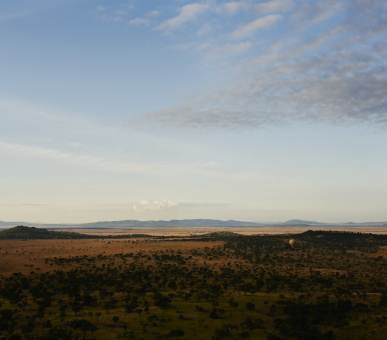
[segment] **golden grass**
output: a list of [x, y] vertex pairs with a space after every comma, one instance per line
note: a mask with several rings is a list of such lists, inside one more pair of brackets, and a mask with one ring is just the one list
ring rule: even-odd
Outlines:
[[153, 228], [149, 227], [135, 228], [115, 228], [93, 229], [80, 229], [76, 228], [72, 229], [56, 229], [59, 231], [65, 231], [76, 232], [89, 235], [98, 235], [102, 236], [113, 235], [119, 235], [146, 234], [154, 236], [175, 236], [184, 237], [192, 235], [203, 235], [208, 233], [226, 231], [244, 235], [259, 235], [268, 234], [272, 235], [277, 234], [296, 234], [311, 230], [325, 230], [340, 231], [355, 232], [379, 234], [387, 234], [387, 227], [319, 227], [315, 226], [295, 227], [288, 227], [229, 227], [225, 228], [221, 227], [163, 227]]
[[186, 252], [192, 249], [206, 247], [214, 247], [223, 244], [221, 241], [211, 242], [192, 241], [188, 242], [146, 239], [78, 239], [74, 240], [0, 240], [0, 254], [1, 258], [0, 267], [0, 273], [6, 275], [18, 272], [25, 274], [38, 270], [44, 272], [56, 269], [46, 263], [44, 259], [58, 257], [85, 256], [96, 256], [100, 254], [109, 255], [123, 253], [136, 253], [139, 251], [146, 253], [151, 251], [171, 249], [170, 250]]

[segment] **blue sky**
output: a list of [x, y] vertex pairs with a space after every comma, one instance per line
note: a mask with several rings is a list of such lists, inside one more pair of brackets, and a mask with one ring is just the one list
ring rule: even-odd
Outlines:
[[114, 1], [92, 0], [0, 0], [0, 220], [60, 223], [76, 223], [102, 220], [207, 218], [258, 221], [282, 221], [294, 218], [332, 222], [387, 221], [387, 67], [387, 6], [384, 1], [282, 0], [260, 1], [160, 1], [152, 0]]

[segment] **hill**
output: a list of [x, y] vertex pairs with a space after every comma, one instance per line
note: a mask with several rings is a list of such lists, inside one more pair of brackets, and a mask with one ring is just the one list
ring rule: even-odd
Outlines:
[[64, 232], [50, 231], [46, 229], [37, 228], [33, 227], [20, 226], [16, 226], [16, 227], [1, 231], [0, 232], [0, 239], [78, 239], [95, 238], [95, 236], [86, 235], [78, 233], [72, 232]]
[[202, 238], [209, 238], [222, 239], [226, 239], [238, 237], [246, 237], [243, 235], [227, 231], [221, 231], [219, 232], [213, 232], [202, 235], [199, 235], [195, 237]]

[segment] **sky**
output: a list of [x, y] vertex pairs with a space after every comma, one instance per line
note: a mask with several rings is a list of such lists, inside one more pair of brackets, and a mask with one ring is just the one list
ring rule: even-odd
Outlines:
[[298, 219], [337, 223], [346, 222], [387, 221], [387, 3], [382, 0], [251, 0], [231, 1], [209, 0], [186, 1], [182, 0], [0, 0], [0, 220], [42, 223], [75, 223], [118, 220], [161, 220], [203, 218], [265, 222], [274, 222]]

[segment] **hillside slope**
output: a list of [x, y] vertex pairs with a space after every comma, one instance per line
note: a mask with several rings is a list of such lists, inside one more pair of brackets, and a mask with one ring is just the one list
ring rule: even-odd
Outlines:
[[70, 232], [66, 232], [50, 231], [46, 229], [37, 228], [33, 227], [20, 226], [16, 226], [16, 227], [1, 231], [0, 232], [0, 239], [78, 239], [95, 238], [94, 236], [86, 235], [78, 233]]

